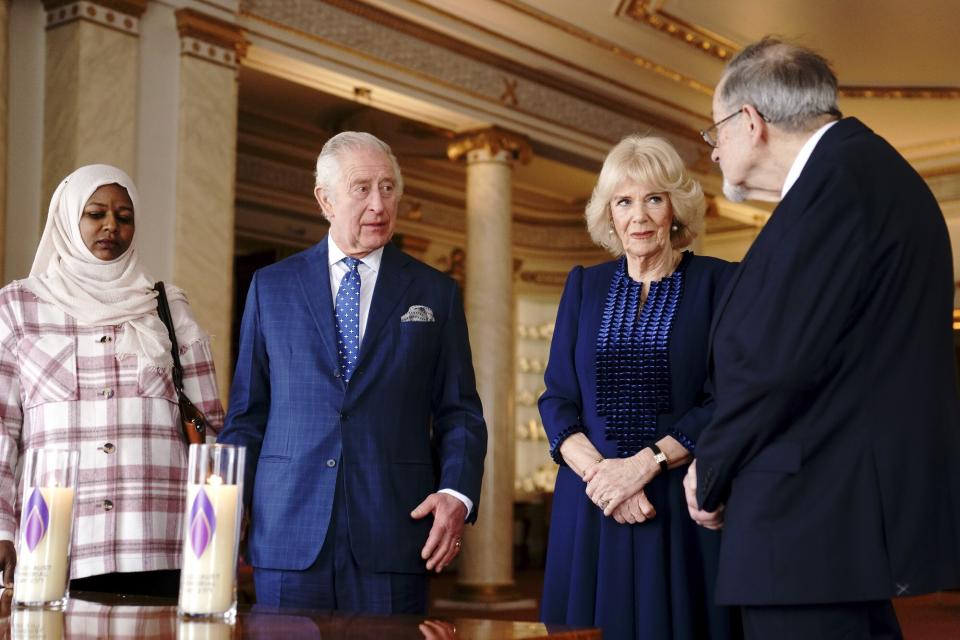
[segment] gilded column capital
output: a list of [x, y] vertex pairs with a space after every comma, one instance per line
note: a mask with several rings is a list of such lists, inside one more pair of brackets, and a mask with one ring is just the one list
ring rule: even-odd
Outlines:
[[466, 132], [458, 136], [448, 145], [447, 154], [450, 160], [458, 160], [465, 156], [468, 162], [484, 159], [498, 159], [526, 164], [532, 159], [533, 152], [525, 136], [496, 127]]
[[245, 38], [243, 29], [236, 25], [192, 9], [184, 8], [175, 11], [177, 27], [181, 40], [181, 54], [191, 56], [234, 69], [245, 55], [248, 44]]
[[43, 0], [43, 5], [46, 12], [46, 26], [48, 30], [76, 21], [85, 21], [133, 35], [137, 35], [139, 31], [139, 20], [147, 8], [147, 0]]

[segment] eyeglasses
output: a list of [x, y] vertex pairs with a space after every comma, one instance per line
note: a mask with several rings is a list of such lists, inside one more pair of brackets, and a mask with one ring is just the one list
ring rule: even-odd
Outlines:
[[716, 122], [706, 129], [702, 130], [699, 132], [705, 142], [713, 148], [718, 148], [718, 139], [717, 137], [720, 125], [721, 125], [734, 117], [742, 113], [742, 109], [739, 110]]

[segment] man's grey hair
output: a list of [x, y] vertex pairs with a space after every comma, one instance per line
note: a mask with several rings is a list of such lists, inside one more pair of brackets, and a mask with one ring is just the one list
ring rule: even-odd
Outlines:
[[398, 161], [389, 146], [374, 135], [364, 132], [346, 131], [333, 136], [324, 145], [316, 161], [315, 185], [323, 189], [331, 200], [334, 196], [336, 183], [342, 178], [341, 171], [341, 163], [350, 153], [365, 150], [381, 151], [391, 163], [395, 178], [395, 192], [398, 198], [403, 192], [403, 180]]
[[[837, 78], [826, 59], [810, 49], [768, 36], [748, 46], [730, 61], [717, 88], [720, 104], [732, 111], [746, 104], [754, 106], [767, 121], [793, 132], [810, 130], [825, 114], [842, 117], [837, 104]], [[721, 112], [717, 118], [727, 115]]]

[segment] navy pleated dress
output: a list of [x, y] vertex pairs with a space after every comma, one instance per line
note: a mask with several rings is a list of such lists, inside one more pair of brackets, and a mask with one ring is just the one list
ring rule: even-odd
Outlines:
[[669, 434], [692, 451], [712, 412], [712, 400], [706, 387], [708, 336], [713, 312], [736, 265], [686, 252], [673, 275], [651, 284], [646, 301], [641, 303], [641, 285], [628, 278], [625, 258], [588, 268], [575, 267], [568, 276], [559, 309], [539, 408], [554, 457], [561, 465], [555, 486], [541, 614], [543, 622], [602, 628], [605, 639], [695, 640], [739, 638], [735, 611], [712, 604], [720, 534], [698, 527], [688, 516], [682, 484], [686, 466], [656, 476], [644, 490], [657, 512], [653, 519], [639, 524], [619, 524], [588, 500], [583, 480], [561, 461], [559, 446], [571, 433], [583, 432], [605, 458], [626, 457]]

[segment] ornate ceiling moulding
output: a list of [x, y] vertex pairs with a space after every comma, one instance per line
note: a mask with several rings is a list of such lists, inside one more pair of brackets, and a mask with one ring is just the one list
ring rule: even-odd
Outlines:
[[839, 91], [841, 97], [852, 98], [912, 99], [960, 99], [960, 87], [874, 87], [852, 86], [840, 86]]
[[44, 0], [43, 5], [46, 12], [46, 25], [47, 31], [78, 20], [86, 21], [132, 35], [139, 34], [139, 20], [146, 9], [147, 0]]
[[[519, 62], [507, 56], [486, 50], [357, 0], [334, 0], [305, 4], [289, 0], [241, 0], [240, 15], [253, 21], [347, 50], [371, 61], [443, 86], [445, 96], [450, 90], [500, 105], [524, 115], [535, 117], [559, 131], [571, 131], [614, 143], [632, 131], [654, 128], [656, 133], [699, 144], [700, 138], [695, 129], [635, 106], [632, 102], [609, 95], [597, 89]], [[525, 43], [513, 40], [468, 22], [456, 15], [415, 0], [409, 0], [428, 11], [476, 30], [490, 34], [510, 44], [567, 67], [642, 100], [660, 104], [678, 113], [706, 122], [704, 115], [652, 93], [645, 92], [543, 52]], [[702, 92], [710, 95], [710, 87], [702, 86]], [[377, 24], [390, 30], [377, 30]]]
[[234, 70], [246, 53], [248, 44], [245, 39], [243, 30], [236, 25], [192, 9], [184, 8], [175, 11], [177, 27], [181, 40], [181, 54], [199, 58]]
[[735, 43], [705, 29], [686, 22], [664, 11], [651, 7], [654, 3], [650, 0], [628, 0], [625, 6], [621, 10], [623, 15], [639, 22], [645, 24], [684, 42], [711, 56], [723, 61], [729, 60], [740, 49]]
[[[647, 59], [595, 34], [534, 8], [519, 0], [494, 0], [499, 3], [557, 29], [567, 34], [590, 43], [620, 57], [628, 60], [635, 65], [661, 76], [682, 84], [698, 92], [708, 95], [712, 95], [712, 88], [698, 81], [679, 72]], [[591, 75], [599, 77], [595, 73], [574, 67]], [[567, 66], [575, 66], [566, 61], [560, 61]], [[675, 108], [678, 105], [669, 105]]]
[[[664, 3], [651, 0], [626, 0], [619, 10], [623, 15], [674, 37], [704, 53], [725, 62], [735, 56], [742, 48], [737, 44], [704, 28], [693, 25], [653, 5]], [[840, 86], [839, 91], [841, 97], [852, 98], [921, 99], [960, 99], [960, 87], [926, 87]], [[497, 0], [505, 3], [516, 4], [518, 0]]]
[[504, 152], [515, 162], [526, 164], [533, 158], [532, 150], [527, 140], [524, 136], [496, 127], [491, 127], [485, 129], [467, 132], [454, 139], [448, 146], [448, 159], [456, 161], [465, 156], [470, 161], [470, 154], [474, 152], [482, 152], [494, 157]]

